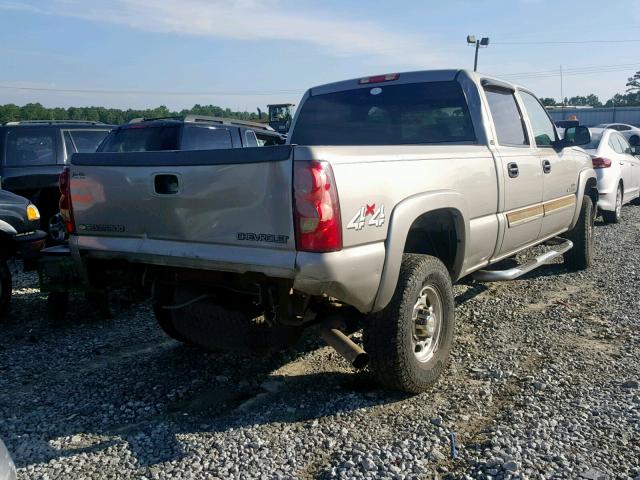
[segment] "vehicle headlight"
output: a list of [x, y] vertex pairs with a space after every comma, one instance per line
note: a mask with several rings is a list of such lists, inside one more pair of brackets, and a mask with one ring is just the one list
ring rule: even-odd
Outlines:
[[35, 205], [31, 204], [30, 203], [27, 207], [27, 217], [29, 221], [35, 221], [40, 219], [40, 215], [39, 211]]

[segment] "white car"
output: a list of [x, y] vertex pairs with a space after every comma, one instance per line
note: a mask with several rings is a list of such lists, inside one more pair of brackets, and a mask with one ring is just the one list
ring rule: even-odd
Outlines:
[[591, 142], [584, 146], [585, 151], [591, 155], [594, 168], [597, 174], [599, 198], [598, 207], [606, 223], [619, 223], [621, 219], [621, 210], [623, 205], [637, 198], [640, 194], [640, 160], [633, 155], [629, 143], [619, 131], [609, 128], [595, 128], [590, 128], [591, 136]]
[[615, 130], [621, 133], [625, 137], [632, 147], [640, 146], [640, 128], [629, 124], [617, 123], [608, 123], [606, 124], [600, 124], [595, 126], [594, 128], [606, 128]]

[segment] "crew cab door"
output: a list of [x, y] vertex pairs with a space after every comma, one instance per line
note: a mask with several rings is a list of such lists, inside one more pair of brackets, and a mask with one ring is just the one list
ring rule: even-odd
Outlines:
[[498, 244], [494, 258], [506, 256], [535, 241], [539, 238], [543, 214], [541, 203], [543, 194], [543, 175], [539, 161], [529, 140], [522, 114], [513, 90], [494, 86], [485, 86], [485, 94], [493, 122], [494, 135], [493, 148], [494, 154], [499, 157], [502, 173], [499, 178], [502, 182], [502, 199], [499, 206], [499, 213], [504, 232], [502, 242]]
[[538, 160], [540, 169], [543, 175], [543, 215], [541, 233], [541, 237], [549, 237], [566, 230], [572, 221], [576, 206], [576, 197], [578, 170], [578, 155], [571, 148], [561, 149], [554, 148], [558, 139], [555, 128], [545, 109], [531, 93], [523, 90], [518, 91], [524, 109], [527, 115], [531, 137], [534, 145], [534, 152]]

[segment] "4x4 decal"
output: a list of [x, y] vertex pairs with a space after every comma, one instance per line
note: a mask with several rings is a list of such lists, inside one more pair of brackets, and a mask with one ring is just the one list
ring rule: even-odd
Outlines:
[[[380, 205], [376, 210], [376, 204], [371, 205], [367, 204], [361, 207], [349, 222], [346, 228], [358, 231], [363, 229], [365, 225], [377, 227], [381, 227], [385, 221], [384, 205]], [[371, 216], [368, 221], [366, 219]]]

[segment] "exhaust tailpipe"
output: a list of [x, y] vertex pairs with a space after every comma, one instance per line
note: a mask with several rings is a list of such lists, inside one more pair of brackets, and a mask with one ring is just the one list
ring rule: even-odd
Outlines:
[[320, 334], [321, 338], [330, 346], [333, 348], [355, 368], [360, 369], [364, 368], [368, 364], [369, 356], [362, 348], [355, 343], [339, 329], [326, 324], [321, 327]]

